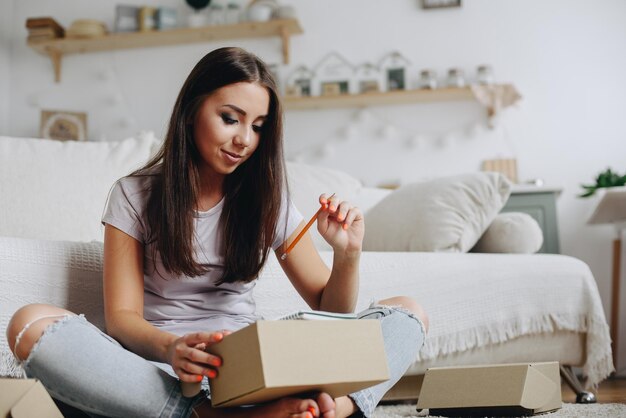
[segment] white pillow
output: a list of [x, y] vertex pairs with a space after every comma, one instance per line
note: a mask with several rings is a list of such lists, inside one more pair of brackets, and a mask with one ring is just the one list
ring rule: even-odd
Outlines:
[[479, 172], [418, 183], [413, 183], [396, 190], [367, 212], [365, 218], [365, 230], [364, 249], [370, 251], [423, 251], [466, 252], [471, 249], [504, 205], [510, 194], [510, 183], [504, 176], [498, 173]]
[[29, 238], [80, 241], [103, 240], [103, 235], [100, 220], [109, 190], [116, 180], [142, 165], [153, 153], [159, 142], [151, 132], [144, 132], [137, 137], [115, 142], [61, 141], [42, 139], [0, 137], [0, 189], [2, 193], [0, 200], [0, 235]]
[[491, 253], [518, 253], [531, 254], [537, 252], [541, 247], [543, 243], [543, 234], [539, 225], [535, 219], [528, 214], [519, 212], [499, 213], [494, 220], [472, 249], [472, 252]]
[[[357, 179], [344, 172], [324, 167], [292, 162], [287, 162], [287, 176], [292, 200], [307, 222], [319, 208], [319, 196], [324, 193], [328, 195], [334, 193], [343, 200], [351, 201], [358, 195], [362, 187], [362, 183]], [[319, 234], [315, 225], [308, 229], [316, 246], [320, 250], [330, 250], [331, 248]]]
[[65, 308], [75, 313], [83, 313], [89, 321], [104, 330], [104, 318], [102, 288], [102, 259], [103, 245], [99, 241], [89, 243], [0, 237], [0, 282], [2, 286], [2, 301], [0, 305], [0, 376], [22, 377], [22, 371], [10, 351], [6, 338], [6, 331], [9, 320], [20, 307], [32, 303], [46, 303]]

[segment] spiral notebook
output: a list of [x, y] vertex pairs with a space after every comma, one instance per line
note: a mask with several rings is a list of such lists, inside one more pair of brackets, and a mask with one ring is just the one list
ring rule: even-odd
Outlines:
[[323, 320], [346, 319], [357, 319], [356, 314], [352, 313], [339, 313], [323, 311], [305, 310], [300, 310], [278, 318], [276, 319], [281, 320]]

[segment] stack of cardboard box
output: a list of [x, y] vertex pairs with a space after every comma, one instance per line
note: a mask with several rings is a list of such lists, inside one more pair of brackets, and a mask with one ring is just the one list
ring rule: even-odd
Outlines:
[[29, 32], [28, 41], [37, 41], [48, 40], [58, 38], [63, 38], [65, 35], [65, 31], [63, 27], [51, 17], [42, 17], [38, 18], [29, 18], [26, 22], [26, 27]]

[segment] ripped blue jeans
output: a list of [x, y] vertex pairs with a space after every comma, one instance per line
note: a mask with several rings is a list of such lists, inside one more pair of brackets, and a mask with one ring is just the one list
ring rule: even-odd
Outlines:
[[[182, 396], [178, 380], [151, 362], [122, 347], [116, 340], [104, 333], [81, 316], [68, 316], [48, 327], [22, 365], [28, 377], [39, 379], [54, 398], [79, 409], [94, 417], [188, 417], [192, 415], [193, 408], [210, 396], [206, 390], [191, 399]], [[400, 308], [373, 305], [358, 314], [359, 319], [380, 319], [390, 375], [390, 380], [349, 395], [361, 411], [360, 416], [370, 417], [381, 398], [400, 378], [414, 361], [424, 342], [425, 330], [420, 320], [411, 314]]]

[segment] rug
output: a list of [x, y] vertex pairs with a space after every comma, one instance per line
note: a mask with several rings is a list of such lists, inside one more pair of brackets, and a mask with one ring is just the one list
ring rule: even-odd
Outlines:
[[[546, 414], [540, 415], [542, 417], [553, 418], [626, 418], [626, 404], [618, 404], [614, 403], [606, 404], [578, 404], [564, 403], [562, 408], [554, 412]], [[377, 407], [373, 418], [404, 418], [433, 417], [429, 415], [426, 415], [424, 411], [418, 414], [414, 405], [408, 404], [404, 405], [386, 405]]]

